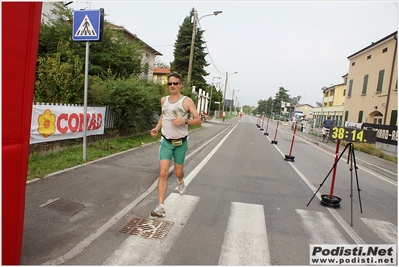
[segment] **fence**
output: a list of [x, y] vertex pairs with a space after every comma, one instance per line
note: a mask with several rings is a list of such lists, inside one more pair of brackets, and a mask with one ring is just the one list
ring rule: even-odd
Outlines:
[[[72, 146], [77, 146], [83, 144], [83, 138], [77, 138], [75, 139], [61, 140], [49, 142], [45, 142], [33, 144], [30, 145], [30, 155], [43, 155], [61, 150], [68, 148]], [[107, 105], [106, 109], [104, 121], [104, 134], [100, 135], [95, 135], [87, 136], [87, 143], [102, 141], [103, 140], [115, 138], [119, 136], [129, 135], [114, 129], [114, 125], [119, 116], [112, 111]], [[80, 107], [84, 105], [70, 104], [64, 104], [42, 103], [36, 103], [36, 105], [57, 106], [73, 106]]]
[[[108, 106], [105, 106], [106, 110], [104, 122], [104, 127], [105, 129], [109, 129], [114, 128], [114, 124], [116, 120], [117, 120], [119, 116], [112, 111]], [[76, 104], [67, 104], [41, 103], [36, 103], [36, 105], [58, 106], [72, 106], [81, 107], [84, 105]]]

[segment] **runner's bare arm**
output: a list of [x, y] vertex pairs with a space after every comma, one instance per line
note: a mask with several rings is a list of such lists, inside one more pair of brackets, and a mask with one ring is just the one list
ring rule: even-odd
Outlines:
[[193, 119], [189, 120], [188, 119], [188, 124], [195, 126], [193, 125], [200, 126], [202, 123], [202, 121], [198, 113], [195, 105], [192, 99], [191, 98], [187, 98], [184, 102], [185, 105], [184, 106], [187, 111], [193, 116]]
[[[158, 131], [161, 129], [162, 125], [162, 119], [163, 115], [162, 112], [161, 113], [158, 120], [157, 124], [150, 132], [150, 133], [153, 138], [157, 138], [158, 134]], [[161, 100], [161, 106], [162, 108], [164, 101], [165, 103], [165, 97], [162, 97]]]

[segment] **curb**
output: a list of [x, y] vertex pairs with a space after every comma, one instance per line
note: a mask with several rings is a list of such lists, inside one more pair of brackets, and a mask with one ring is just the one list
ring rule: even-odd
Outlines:
[[[356, 162], [360, 165], [372, 171], [382, 175], [389, 179], [394, 181], [397, 182], [397, 174], [382, 168], [382, 167], [376, 165], [366, 161], [359, 158], [356, 158]], [[315, 140], [306, 136], [301, 136], [301, 137], [314, 144], [332, 153], [333, 154], [335, 154], [335, 149], [330, 146], [324, 144], [320, 141]], [[347, 159], [347, 155], [345, 153], [342, 157], [342, 158]]]

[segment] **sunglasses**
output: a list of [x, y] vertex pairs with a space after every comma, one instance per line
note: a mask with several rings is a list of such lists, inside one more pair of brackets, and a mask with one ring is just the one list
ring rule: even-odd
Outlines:
[[173, 84], [173, 85], [177, 85], [181, 83], [178, 82], [169, 82], [167, 83], [169, 87], [170, 86]]

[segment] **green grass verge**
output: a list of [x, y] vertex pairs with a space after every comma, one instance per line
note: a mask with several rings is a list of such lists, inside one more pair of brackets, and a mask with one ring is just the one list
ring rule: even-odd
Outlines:
[[[373, 144], [366, 144], [354, 142], [354, 149], [375, 156], [394, 163], [397, 163], [397, 157], [384, 153], [379, 147], [377, 150]], [[322, 138], [322, 135], [317, 133], [312, 132], [311, 134], [317, 137]], [[345, 145], [349, 143], [347, 141], [343, 141], [342, 143], [341, 141], [341, 146], [347, 146]], [[335, 142], [333, 139], [331, 142]]]
[[[28, 181], [37, 178], [42, 178], [48, 174], [69, 168], [76, 166], [98, 159], [134, 148], [142, 146], [142, 143], [147, 144], [156, 141], [149, 133], [131, 137], [121, 137], [88, 144], [86, 148], [86, 161], [83, 160], [83, 146], [76, 146], [41, 156], [35, 155], [30, 155], [29, 160], [27, 177]], [[200, 128], [200, 126], [189, 126], [190, 131]], [[161, 139], [159, 133], [159, 137], [157, 140]]]
[[[397, 163], [397, 157], [385, 153], [379, 148], [375, 149], [375, 146], [372, 144], [368, 144], [360, 143], [354, 142], [356, 143], [353, 143], [355, 151], [356, 150], [361, 151], [365, 153], [370, 154], [388, 161], [392, 162]], [[349, 143], [344, 141], [342, 144], [344, 146]]]
[[[76, 146], [43, 156], [33, 155], [29, 157], [29, 161], [27, 179], [29, 180], [37, 178], [41, 178], [51, 173], [73, 167], [86, 163], [83, 159], [83, 146]], [[114, 154], [128, 150], [133, 148], [140, 147], [143, 143], [147, 144], [155, 141], [155, 139], [149, 134], [140, 135], [131, 137], [121, 137], [88, 144], [86, 150], [86, 162], [88, 162]], [[368, 153], [392, 162], [397, 163], [397, 157], [385, 154], [378, 148], [374, 153], [374, 146], [365, 144], [360, 144], [355, 143], [355, 149]], [[194, 126], [190, 126], [189, 129], [191, 131], [202, 127]]]

